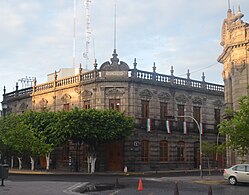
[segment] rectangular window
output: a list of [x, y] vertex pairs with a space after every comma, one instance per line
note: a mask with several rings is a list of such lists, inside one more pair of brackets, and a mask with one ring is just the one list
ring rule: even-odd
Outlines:
[[65, 142], [63, 145], [62, 154], [63, 160], [68, 160], [69, 158], [69, 142]]
[[143, 113], [141, 113], [142, 117], [143, 118], [149, 118], [149, 101], [142, 100], [141, 102], [142, 106], [141, 104], [142, 108], [141, 112]]
[[214, 115], [215, 121], [215, 125], [218, 125], [220, 122], [220, 109], [216, 109], [214, 110], [215, 112], [215, 117]]
[[168, 160], [168, 142], [166, 141], [160, 141], [160, 161], [163, 162], [167, 162]]
[[150, 161], [149, 160], [149, 141], [147, 140], [143, 140], [141, 144], [141, 161], [146, 162]]
[[166, 120], [168, 115], [167, 104], [168, 103], [160, 102], [160, 119], [162, 120]]
[[69, 111], [69, 103], [65, 103], [67, 104], [63, 104], [63, 110], [65, 111]]
[[200, 107], [194, 106], [193, 107], [193, 119], [194, 117], [199, 124], [200, 124], [201, 120], [201, 118]]
[[120, 99], [110, 99], [109, 102], [109, 109], [111, 109], [119, 111], [121, 110], [120, 107]]
[[183, 141], [179, 141], [177, 147], [177, 160], [180, 161], [185, 161], [185, 143]]
[[86, 100], [88, 101], [84, 101], [84, 106], [83, 104], [84, 109], [90, 109], [90, 100]]
[[[184, 105], [177, 105], [178, 115], [179, 116], [184, 116]], [[183, 122], [184, 121], [184, 117], [181, 117], [177, 118], [177, 120]]]

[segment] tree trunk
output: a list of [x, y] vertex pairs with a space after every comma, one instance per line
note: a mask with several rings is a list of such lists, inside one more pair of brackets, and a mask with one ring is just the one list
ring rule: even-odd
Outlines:
[[97, 159], [95, 153], [89, 154], [90, 156], [87, 157], [88, 167], [88, 173], [94, 173], [95, 171], [95, 164]]
[[94, 173], [95, 171], [95, 167], [96, 157], [94, 156], [95, 157], [91, 157], [91, 173]]
[[19, 166], [18, 165], [20, 171], [22, 168], [22, 158], [21, 157], [17, 157]]
[[11, 156], [11, 164], [10, 168], [13, 169], [14, 163], [14, 156]]
[[34, 171], [34, 165], [35, 161], [34, 163], [34, 158], [30, 156], [31, 164], [31, 170]]
[[50, 153], [49, 153], [47, 154], [46, 155], [46, 170], [48, 171], [49, 170], [50, 162]]

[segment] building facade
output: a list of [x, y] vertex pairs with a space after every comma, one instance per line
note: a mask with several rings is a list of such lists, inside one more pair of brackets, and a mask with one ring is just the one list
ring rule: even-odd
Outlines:
[[[245, 15], [241, 13], [240, 6], [237, 14], [233, 13], [230, 7], [227, 12], [227, 18], [223, 20], [221, 43], [222, 48], [223, 46], [223, 53], [219, 56], [218, 61], [223, 64], [223, 72], [222, 74], [224, 82], [225, 92], [224, 94], [226, 107], [230, 108], [236, 111], [239, 109], [239, 105], [238, 101], [240, 97], [249, 95], [249, 40], [249, 24], [243, 21], [242, 18]], [[228, 160], [227, 164], [230, 165], [240, 162], [240, 158], [237, 158], [234, 152], [228, 150], [227, 159]], [[248, 155], [247, 161], [249, 161], [249, 157]]]
[[[152, 72], [137, 70], [137, 64], [135, 59], [132, 69], [124, 62], [118, 60], [116, 50], [114, 50], [111, 60], [104, 63], [98, 68], [96, 62], [92, 71], [83, 72], [79, 67], [79, 73], [70, 77], [58, 79], [55, 71], [53, 81], [40, 84], [34, 83], [33, 87], [19, 90], [17, 85], [15, 91], [8, 93], [4, 90], [3, 99], [2, 103], [6, 104], [5, 114], [10, 112], [21, 113], [28, 109], [39, 111], [46, 109], [53, 111], [63, 110], [69, 110], [75, 107], [87, 109], [91, 108], [96, 109], [115, 109], [123, 112], [135, 118], [135, 127], [131, 136], [122, 141], [104, 145], [99, 148], [96, 171], [122, 171], [125, 165], [129, 171], [165, 170], [176, 169], [191, 169], [198, 168], [200, 163], [200, 139], [216, 144], [220, 144], [225, 139], [219, 136], [217, 126], [220, 122], [223, 111], [224, 99], [224, 86], [206, 82], [204, 74], [201, 81], [192, 80], [187, 72], [187, 78], [182, 78], [174, 76], [173, 66], [171, 70], [171, 75], [166, 75], [157, 73], [155, 63]], [[51, 167], [62, 170], [83, 171], [87, 171], [87, 164], [86, 160], [87, 148], [84, 144], [74, 143], [69, 141], [53, 152]], [[214, 167], [223, 167], [225, 160], [224, 155], [214, 153], [211, 163]], [[205, 168], [207, 161], [203, 152], [203, 164]], [[200, 127], [195, 122], [192, 118], [196, 120]]]

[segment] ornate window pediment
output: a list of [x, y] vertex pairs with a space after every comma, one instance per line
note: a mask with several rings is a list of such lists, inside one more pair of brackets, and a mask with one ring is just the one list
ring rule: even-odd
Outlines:
[[147, 89], [144, 90], [139, 93], [140, 98], [144, 100], [150, 100], [151, 99], [153, 95], [152, 92]]
[[85, 99], [86, 98], [90, 98], [92, 96], [92, 92], [88, 90], [84, 90], [82, 93], [82, 97]]
[[111, 89], [107, 89], [105, 93], [107, 94], [105, 95], [123, 95], [125, 93], [123, 88], [109, 88]]
[[28, 107], [28, 105], [27, 104], [23, 102], [23, 103], [20, 105], [19, 110], [23, 111], [27, 109]]
[[61, 98], [62, 102], [65, 103], [69, 103], [71, 98], [72, 97], [68, 94], [64, 94]]
[[223, 102], [221, 100], [217, 100], [213, 102], [213, 104], [215, 107], [219, 107], [219, 108], [223, 106]]
[[158, 97], [160, 101], [162, 101], [166, 102], [170, 100], [171, 98], [170, 94], [166, 92], [163, 92], [159, 93]]
[[39, 105], [42, 107], [47, 107], [48, 101], [44, 98], [43, 98], [39, 101]]
[[186, 95], [182, 94], [179, 95], [175, 97], [177, 98], [175, 98], [178, 103], [183, 103], [183, 104], [187, 103], [188, 99], [187, 99]]
[[202, 105], [203, 103], [203, 101], [201, 97], [197, 96], [192, 99], [192, 103], [195, 104]]

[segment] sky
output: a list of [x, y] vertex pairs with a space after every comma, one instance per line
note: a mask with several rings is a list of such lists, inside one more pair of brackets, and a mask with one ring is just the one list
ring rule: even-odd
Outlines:
[[[222, 65], [216, 61], [223, 49], [220, 45], [222, 21], [226, 16], [228, 5], [227, 0], [211, 0], [207, 1], [199, 0], [125, 0], [91, 0], [90, 11], [91, 40], [89, 46], [89, 59], [87, 67], [92, 70], [94, 58], [96, 58], [99, 66], [112, 57], [114, 46], [114, 9], [116, 1], [116, 46], [119, 59], [127, 63], [133, 69], [133, 59], [137, 58], [137, 69], [151, 72], [154, 61], [156, 65], [156, 72], [169, 75], [171, 66], [174, 68], [174, 75], [186, 78], [186, 73], [189, 68], [192, 79], [201, 80], [202, 72], [206, 73], [206, 81], [223, 85], [222, 76]], [[73, 23], [74, 9], [74, 0], [0, 0], [0, 89], [3, 94], [3, 87], [6, 86], [6, 93], [13, 91], [17, 81], [20, 89], [26, 86], [20, 80], [24, 78], [31, 78], [36, 77], [38, 85], [47, 81], [47, 74], [57, 71], [61, 68], [73, 68], [73, 43], [74, 27]], [[86, 18], [86, 12], [83, 0], [76, 0], [76, 47], [75, 68], [81, 63], [84, 69], [86, 62], [83, 56], [85, 50]], [[230, 0], [237, 14], [238, 3], [241, 5], [241, 10], [245, 15], [243, 20], [249, 23], [249, 0]]]

